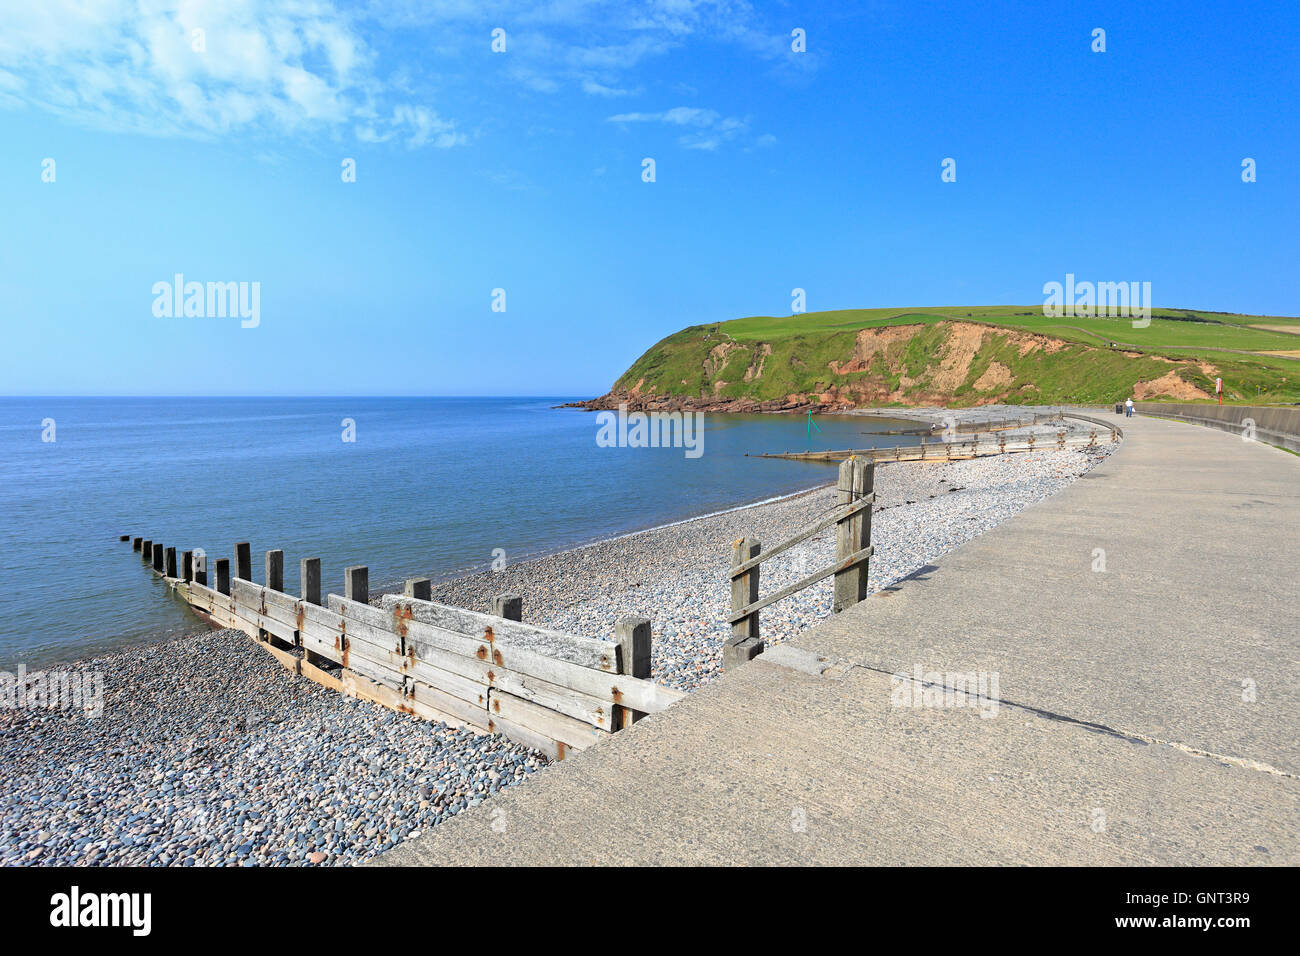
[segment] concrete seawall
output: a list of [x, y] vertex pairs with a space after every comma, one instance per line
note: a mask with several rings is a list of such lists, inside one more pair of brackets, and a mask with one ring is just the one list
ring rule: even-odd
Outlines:
[[[1300, 461], [1278, 449], [1176, 422], [1142, 417], [1125, 420], [1125, 446], [1074, 484], [864, 601], [605, 742], [372, 861], [376, 865], [531, 864], [809, 864], [1294, 865], [1300, 861], [1300, 667], [1294, 623], [1294, 583], [1300, 573]], [[997, 675], [996, 708], [898, 696], [918, 664], [940, 690], [965, 673]]]
[[1240, 435], [1245, 433], [1248, 420], [1254, 424], [1256, 439], [1300, 453], [1300, 406], [1228, 406], [1140, 402], [1135, 407], [1140, 413], [1154, 416], [1171, 417], [1197, 424], [1205, 425]]

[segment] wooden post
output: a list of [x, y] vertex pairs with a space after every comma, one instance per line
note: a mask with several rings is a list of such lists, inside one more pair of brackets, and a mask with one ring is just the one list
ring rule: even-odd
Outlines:
[[321, 563], [319, 558], [305, 558], [300, 561], [301, 598], [306, 602], [318, 606], [322, 605], [321, 584]]
[[182, 580], [188, 583], [193, 581], [193, 550], [183, 550], [181, 557], [181, 576]]
[[[855, 538], [859, 552], [871, 546], [872, 534], [872, 516], [874, 504], [855, 515]], [[855, 474], [855, 488], [860, 498], [874, 495], [874, 483], [875, 465], [874, 461], [863, 461], [861, 465], [861, 474]], [[861, 560], [857, 565], [858, 581], [857, 579], [858, 592], [857, 601], [862, 601], [867, 597], [869, 580], [869, 557]]]
[[141, 559], [143, 563], [150, 563], [152, 559], [152, 540], [147, 539], [142, 543], [141, 554]]
[[[838, 522], [836, 533], [836, 566], [841, 564], [870, 545], [871, 513], [868, 508]], [[844, 506], [857, 502], [874, 491], [874, 462], [852, 458], [841, 465], [837, 487], [840, 497], [839, 505]], [[860, 559], [849, 566], [836, 571], [834, 575], [834, 591], [833, 612], [837, 613], [865, 599], [867, 593], [868, 559]]]
[[522, 621], [522, 597], [512, 592], [508, 592], [503, 594], [495, 596], [491, 599], [490, 614], [517, 622]]
[[428, 578], [412, 578], [406, 580], [404, 591], [405, 595], [412, 598], [425, 601], [431, 600], [431, 580]]
[[216, 560], [215, 565], [216, 584], [215, 589], [222, 595], [230, 595], [230, 559], [221, 558]]
[[251, 564], [251, 546], [249, 542], [237, 542], [235, 546], [235, 577], [247, 581], [252, 581]]
[[142, 549], [143, 538], [137, 536], [132, 539], [132, 545], [133, 551], [140, 552]]
[[[733, 614], [737, 613], [748, 604], [758, 600], [759, 590], [759, 564], [731, 580], [731, 609]], [[756, 539], [746, 537], [733, 543], [732, 564], [733, 568], [759, 556], [762, 544]], [[754, 637], [759, 637], [759, 619], [756, 611], [743, 619], [732, 624], [732, 640]]]
[[167, 547], [165, 550], [165, 576], [174, 579], [177, 577], [177, 555], [175, 547]]
[[349, 600], [364, 604], [368, 603], [369, 596], [368, 589], [368, 566], [350, 566], [345, 569], [345, 597]]
[[119, 535], [119, 542], [126, 542], [130, 540], [131, 536], [129, 535]]
[[[616, 639], [618, 643], [618, 673], [648, 680], [651, 676], [652, 638], [650, 619], [642, 617], [626, 617], [616, 623]], [[618, 716], [618, 722], [612, 729], [624, 729], [644, 717], [645, 713], [616, 705], [615, 712]]]
[[[838, 613], [855, 602], [856, 589], [855, 582], [843, 571], [837, 571], [834, 576], [833, 603], [833, 613]], [[837, 483], [838, 505], [847, 506], [854, 501], [855, 461], [851, 457], [840, 464]], [[836, 527], [836, 543], [835, 560], [837, 565], [844, 559], [853, 553], [853, 533], [850, 521], [838, 521]], [[924, 439], [922, 445], [922, 457], [924, 457]]]
[[278, 550], [268, 550], [265, 555], [265, 586], [269, 589], [279, 592], [284, 592], [284, 551]]
[[[759, 612], [753, 612], [732, 624], [732, 635], [723, 645], [722, 665], [724, 672], [750, 660], [762, 652], [764, 644], [759, 635]], [[746, 606], [758, 600], [760, 564], [755, 566], [733, 578], [731, 584], [731, 608], [733, 616]], [[746, 537], [733, 543], [732, 569], [760, 555], [761, 543], [755, 539]]]
[[152, 547], [152, 566], [155, 572], [161, 575], [164, 571], [164, 547], [162, 543], [158, 542]]
[[198, 551], [193, 554], [193, 579], [195, 583], [206, 587], [208, 583], [207, 565], [206, 552]]

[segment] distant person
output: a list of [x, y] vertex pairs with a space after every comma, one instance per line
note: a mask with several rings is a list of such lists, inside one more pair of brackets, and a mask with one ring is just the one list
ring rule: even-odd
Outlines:
[[1125, 417], [1132, 417], [1134, 410], [1134, 404], [1131, 398], [1127, 398], [1125, 405]]

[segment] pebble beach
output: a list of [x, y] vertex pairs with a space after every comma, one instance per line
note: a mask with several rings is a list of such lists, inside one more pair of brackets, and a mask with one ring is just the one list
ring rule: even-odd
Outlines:
[[[62, 668], [103, 674], [103, 714], [95, 719], [70, 711], [0, 709], [0, 865], [326, 865], [360, 863], [545, 768], [544, 757], [504, 738], [430, 723], [336, 693], [288, 672], [240, 632], [214, 631], [90, 659]], [[837, 493], [828, 485], [795, 496], [704, 517], [434, 585], [434, 600], [484, 611], [491, 596], [510, 590], [523, 596], [525, 622], [612, 638], [616, 621], [627, 614], [649, 617], [653, 628], [653, 679], [687, 692], [719, 677], [729, 603], [730, 543], [747, 534], [770, 546], [832, 511]], [[870, 590], [888, 587], [1081, 476], [1113, 446], [1091, 450], [1049, 450], [955, 462], [882, 463], [877, 466]], [[830, 614], [831, 581], [826, 580], [762, 611], [762, 634], [769, 645], [787, 640]], [[761, 567], [765, 594], [830, 563], [835, 548], [833, 528]]]

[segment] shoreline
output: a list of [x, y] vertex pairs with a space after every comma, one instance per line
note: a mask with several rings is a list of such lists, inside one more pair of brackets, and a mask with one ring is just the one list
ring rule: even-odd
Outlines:
[[[663, 523], [562, 546], [555, 550], [543, 549], [523, 554], [511, 566], [554, 557], [664, 529], [776, 503], [812, 493], [834, 483], [833, 477], [830, 482], [824, 482], [783, 494], [763, 498]], [[112, 658], [121, 654], [173, 641], [181, 641], [212, 632], [211, 628], [196, 618], [190, 627], [179, 633], [154, 634], [127, 639], [119, 643], [95, 644], [83, 654], [49, 660], [36, 666], [27, 666], [27, 674], [55, 670]], [[434, 587], [488, 572], [483, 563], [449, 572], [444, 576], [432, 579]], [[405, 578], [374, 583], [370, 588], [372, 598], [403, 591]], [[25, 660], [14, 661], [13, 667], [27, 664]], [[179, 600], [168, 592], [165, 599], [175, 601]], [[412, 573], [411, 578], [425, 575]]]
[[[542, 756], [505, 739], [406, 716], [335, 692], [289, 672], [240, 631], [206, 631], [82, 660], [71, 669], [103, 671], [103, 716], [91, 719], [69, 711], [0, 710], [0, 864], [330, 865], [360, 863], [545, 768]], [[771, 544], [833, 509], [837, 492], [828, 484], [644, 530], [433, 585], [433, 600], [482, 611], [493, 593], [521, 593], [524, 621], [596, 637], [611, 637], [618, 618], [644, 615], [652, 621], [652, 679], [689, 692], [717, 678], [728, 627], [730, 542], [747, 532]], [[1051, 450], [952, 462], [882, 463], [877, 466], [870, 590], [879, 591], [1069, 484], [1112, 450]], [[762, 637], [774, 647], [831, 614], [829, 578], [761, 612]], [[763, 589], [774, 590], [829, 562], [835, 545], [833, 528], [763, 565]]]
[[[834, 480], [780, 495], [765, 498], [664, 523], [591, 540], [554, 550], [541, 550], [525, 554], [508, 566], [515, 566], [550, 558], [556, 558], [589, 548], [633, 538], [637, 536], [785, 501], [821, 490], [834, 484]], [[440, 578], [431, 579], [434, 588], [479, 574], [492, 573], [481, 565], [458, 570]], [[406, 579], [390, 581], [371, 587], [372, 598], [393, 593], [401, 593]]]

